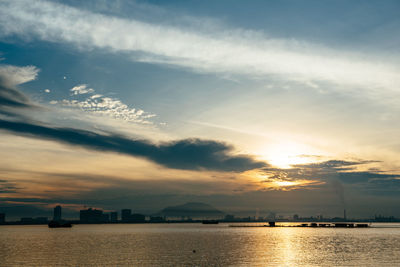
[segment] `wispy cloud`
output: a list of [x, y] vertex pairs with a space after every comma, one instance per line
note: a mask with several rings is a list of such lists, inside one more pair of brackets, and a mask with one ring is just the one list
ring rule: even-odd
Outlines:
[[86, 84], [83, 84], [81, 85], [76, 86], [69, 90], [71, 91], [73, 95], [84, 94], [93, 93], [95, 89], [89, 88], [88, 89]]
[[382, 90], [395, 92], [400, 84], [400, 78], [398, 74], [399, 66], [386, 63], [382, 61], [370, 59], [365, 55], [344, 51], [338, 51], [322, 46], [294, 40], [274, 39], [262, 33], [246, 30], [219, 29], [216, 33], [213, 29], [208, 32], [183, 27], [158, 25], [133, 19], [121, 18], [94, 13], [65, 5], [44, 1], [34, 1], [20, 0], [16, 1], [4, 0], [0, 5], [0, 26], [4, 35], [18, 35], [23, 37], [36, 38], [47, 41], [73, 44], [80, 49], [100, 48], [115, 52], [121, 52], [131, 54], [133, 60], [172, 65], [191, 68], [198, 71], [243, 74], [259, 77], [271, 75], [277, 75], [285, 79], [293, 80], [318, 86], [315, 82], [322, 81], [340, 85], [349, 85], [368, 92], [376, 93]]
[[100, 94], [94, 94], [95, 90], [92, 88], [88, 88], [86, 84], [81, 84], [83, 85], [78, 85], [70, 89], [73, 97], [78, 97], [82, 95], [89, 95], [84, 99], [64, 99], [60, 101], [55, 100], [51, 100], [50, 103], [54, 105], [58, 104], [69, 107], [78, 108], [82, 111], [97, 115], [105, 116], [124, 121], [145, 124], [153, 124], [149, 119], [154, 117], [157, 115], [139, 109], [131, 108], [120, 100], [115, 98], [109, 97], [104, 96]]
[[17, 85], [31, 81], [36, 79], [39, 69], [33, 66], [20, 67], [9, 65], [0, 65], [0, 111], [6, 111], [10, 108], [16, 108], [29, 107], [31, 108], [35, 106], [27, 97], [16, 88]]

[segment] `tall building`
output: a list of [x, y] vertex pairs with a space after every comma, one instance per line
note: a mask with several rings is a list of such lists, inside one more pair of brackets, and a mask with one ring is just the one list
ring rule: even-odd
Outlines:
[[60, 221], [62, 218], [62, 209], [60, 205], [59, 205], [54, 208], [53, 219], [55, 221]]
[[124, 209], [122, 210], [121, 211], [121, 220], [124, 222], [129, 222], [131, 217], [131, 209]]
[[0, 213], [0, 224], [4, 224], [5, 222], [5, 213]]
[[110, 221], [115, 223], [116, 222], [118, 221], [118, 213], [116, 212], [111, 212], [110, 215]]

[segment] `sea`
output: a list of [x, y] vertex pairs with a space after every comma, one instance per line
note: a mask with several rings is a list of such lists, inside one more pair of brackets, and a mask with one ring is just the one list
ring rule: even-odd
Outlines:
[[374, 223], [368, 228], [257, 227], [232, 227], [224, 223], [209, 225], [197, 223], [186, 223], [168, 224], [115, 224], [75, 225], [71, 228], [60, 228], [50, 229], [46, 225], [26, 226], [0, 226], [0, 266], [197, 266], [400, 266], [400, 224], [391, 223]]

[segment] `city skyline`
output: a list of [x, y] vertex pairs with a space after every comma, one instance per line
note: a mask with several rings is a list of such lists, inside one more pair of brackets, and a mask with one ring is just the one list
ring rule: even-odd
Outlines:
[[365, 218], [361, 218], [347, 217], [346, 210], [343, 210], [343, 217], [328, 217], [321, 214], [310, 216], [302, 216], [298, 214], [286, 215], [277, 214], [273, 212], [266, 213], [257, 211], [256, 215], [250, 216], [239, 216], [218, 210], [211, 206], [204, 203], [185, 203], [185, 204], [172, 207], [167, 207], [160, 211], [154, 214], [141, 214], [136, 212], [131, 209], [122, 209], [119, 211], [105, 211], [101, 209], [89, 208], [82, 209], [71, 218], [62, 213], [62, 207], [58, 205], [53, 208], [53, 217], [43, 216], [32, 217], [26, 216], [19, 218], [8, 218], [5, 213], [0, 213], [0, 225], [17, 225], [46, 224], [50, 225], [55, 223], [59, 225], [68, 223], [69, 227], [73, 224], [97, 224], [120, 223], [197, 223], [206, 221], [223, 222], [319, 222], [400, 222], [400, 219], [393, 216], [383, 216], [379, 214]]
[[165, 207], [190, 202], [203, 202], [233, 214], [250, 215], [258, 211], [267, 213], [342, 216], [345, 209], [353, 218], [366, 218], [376, 215], [400, 217], [400, 145], [398, 137], [400, 132], [400, 40], [395, 33], [400, 26], [398, 1], [289, 1], [218, 1], [205, 4], [200, 1], [55, 1], [1, 0], [0, 9], [0, 212], [12, 217], [21, 217], [25, 214], [42, 214], [59, 205], [72, 214], [86, 206], [109, 211], [129, 207], [141, 214], [152, 214]]

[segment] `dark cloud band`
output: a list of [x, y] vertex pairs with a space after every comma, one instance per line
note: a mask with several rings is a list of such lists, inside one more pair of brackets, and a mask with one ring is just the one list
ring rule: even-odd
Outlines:
[[267, 163], [259, 161], [248, 155], [231, 155], [233, 147], [224, 143], [210, 140], [189, 139], [167, 142], [157, 145], [145, 140], [133, 140], [123, 136], [115, 135], [106, 135], [88, 131], [71, 128], [58, 128], [22, 122], [0, 120], [0, 128], [21, 135], [44, 139], [51, 140], [95, 150], [115, 152], [133, 156], [142, 157], [169, 168], [195, 170], [237, 171], [244, 171], [257, 168], [266, 167]]

